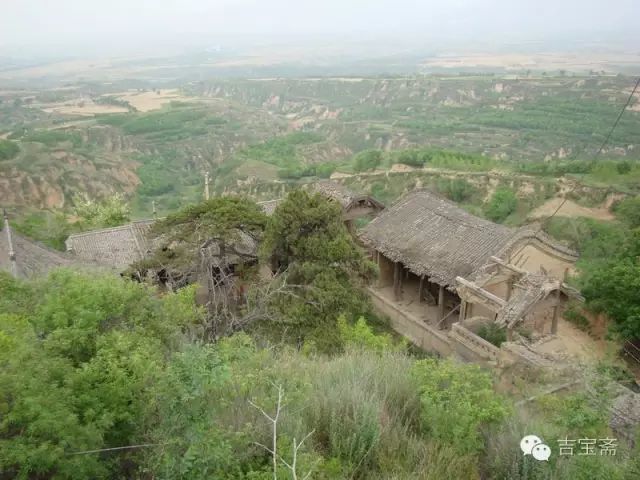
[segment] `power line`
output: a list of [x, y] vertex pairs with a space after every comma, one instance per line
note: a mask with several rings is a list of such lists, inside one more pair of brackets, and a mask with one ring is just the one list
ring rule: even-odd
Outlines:
[[[602, 152], [604, 148], [608, 143], [621, 118], [634, 96], [636, 91], [640, 85], [640, 78], [639, 76], [626, 102], [622, 108], [609, 132], [600, 147], [592, 158], [593, 163]], [[564, 194], [564, 197], [559, 205], [549, 217], [540, 222], [540, 226], [534, 235], [537, 235], [542, 230], [544, 223], [552, 219], [560, 210], [568, 200], [568, 194], [572, 193], [577, 187], [576, 183], [569, 191]]]
[[134, 449], [145, 448], [159, 446], [167, 445], [172, 442], [167, 443], [143, 444], [126, 446], [107, 448], [91, 450], [79, 451], [67, 453], [67, 455], [81, 455], [99, 453], [107, 452], [112, 451], [120, 451]]
[[634, 96], [637, 89], [640, 84], [640, 76], [637, 80], [635, 85], [625, 104], [621, 110], [612, 127], [604, 141], [595, 155], [593, 161], [600, 154], [605, 146], [608, 142], [619, 122], [626, 109], [629, 105]]

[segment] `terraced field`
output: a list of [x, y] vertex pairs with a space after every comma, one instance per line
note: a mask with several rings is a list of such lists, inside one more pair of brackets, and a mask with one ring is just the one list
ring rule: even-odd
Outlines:
[[[587, 76], [499, 76], [495, 75], [421, 76], [390, 78], [333, 78], [222, 80], [167, 84], [160, 87], [140, 81], [79, 83], [55, 89], [0, 89], [0, 136], [19, 148], [19, 154], [0, 160], [0, 195], [4, 204], [16, 208], [56, 208], [68, 206], [72, 194], [79, 191], [97, 197], [121, 190], [132, 198], [138, 214], [148, 213], [153, 199], [163, 211], [200, 197], [203, 172], [210, 171], [217, 192], [240, 190], [266, 181], [297, 182], [343, 174], [364, 173], [372, 168], [397, 169], [432, 167], [477, 171], [496, 169], [526, 173], [556, 175], [557, 165], [588, 160], [600, 145], [628, 95], [633, 81], [630, 77], [595, 75]], [[635, 170], [640, 154], [640, 100], [635, 99], [619, 124], [600, 160], [625, 161]], [[373, 150], [384, 153], [380, 158], [362, 153]], [[625, 188], [633, 189], [637, 180], [632, 176]], [[621, 180], [614, 175], [603, 183], [611, 184]]]

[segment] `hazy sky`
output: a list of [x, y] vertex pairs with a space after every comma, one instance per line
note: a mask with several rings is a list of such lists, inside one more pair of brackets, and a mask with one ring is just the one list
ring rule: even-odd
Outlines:
[[128, 45], [135, 49], [155, 44], [186, 46], [201, 42], [216, 42], [228, 35], [260, 37], [270, 40], [298, 35], [327, 36], [406, 38], [418, 35], [428, 38], [489, 39], [500, 42], [529, 40], [539, 41], [551, 38], [599, 38], [612, 35], [632, 45], [639, 40], [640, 0], [333, 0], [8, 0], [2, 0], [0, 19], [0, 47], [19, 55], [20, 49], [26, 46], [52, 49], [100, 47], [106, 49]]

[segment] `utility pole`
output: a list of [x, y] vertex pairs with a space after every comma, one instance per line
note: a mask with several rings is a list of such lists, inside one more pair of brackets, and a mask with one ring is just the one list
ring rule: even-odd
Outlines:
[[16, 254], [14, 250], [11, 231], [9, 221], [8, 215], [5, 209], [3, 209], [4, 227], [6, 231], [7, 238], [8, 244], [8, 254], [10, 263], [11, 273], [14, 278], [18, 277], [17, 265], [16, 258]]
[[205, 173], [205, 200], [209, 200], [210, 199], [209, 186], [209, 173], [207, 170]]

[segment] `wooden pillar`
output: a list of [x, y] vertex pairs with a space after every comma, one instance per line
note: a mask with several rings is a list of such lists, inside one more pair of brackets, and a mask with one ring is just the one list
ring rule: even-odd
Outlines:
[[444, 286], [440, 285], [439, 287], [438, 302], [439, 313], [438, 316], [438, 320], [442, 320], [444, 317]]
[[553, 308], [553, 314], [551, 327], [551, 331], [552, 335], [557, 333], [560, 304], [560, 287], [556, 292], [555, 298], [555, 302]]
[[[558, 288], [555, 297], [555, 303], [553, 309], [553, 314], [551, 328], [551, 334], [556, 334], [557, 333], [559, 313], [560, 309], [561, 288], [563, 283], [563, 281], [558, 281]], [[565, 269], [564, 273], [564, 282], [568, 277], [568, 269]]]
[[508, 301], [510, 300], [512, 293], [514, 281], [514, 279], [512, 275], [510, 275], [507, 281], [507, 289], [506, 296], [505, 300]]
[[507, 341], [509, 342], [513, 341], [513, 327], [507, 327]]
[[424, 285], [424, 279], [425, 279], [424, 275], [421, 275], [420, 278], [418, 293], [419, 304], [420, 303], [421, 303], [423, 298], [423, 294], [422, 296]]
[[345, 225], [348, 231], [351, 235], [354, 235], [355, 229], [353, 220], [346, 220], [345, 223]]
[[401, 266], [400, 262], [394, 262], [394, 284], [393, 282], [394, 290], [394, 296], [396, 300], [400, 299], [401, 284], [402, 280], [401, 273]]
[[462, 299], [461, 302], [459, 314], [459, 323], [463, 323], [466, 317], [466, 314], [467, 304], [466, 300]]

